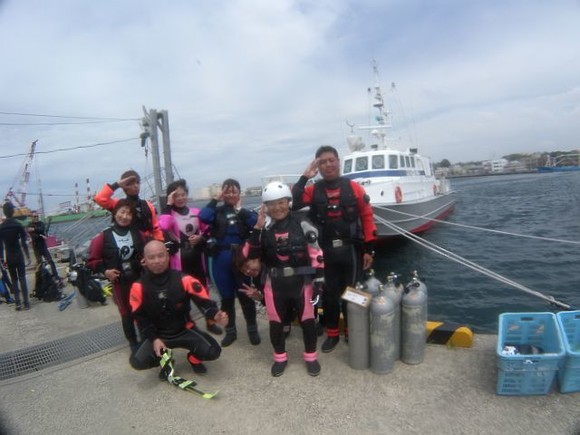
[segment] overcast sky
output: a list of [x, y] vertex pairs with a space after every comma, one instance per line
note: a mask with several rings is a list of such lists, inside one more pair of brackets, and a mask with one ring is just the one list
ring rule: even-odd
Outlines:
[[[168, 111], [174, 165], [193, 190], [233, 176], [245, 186], [258, 185], [262, 176], [279, 173], [301, 173], [320, 144], [331, 144], [345, 152], [346, 120], [366, 125], [369, 117], [367, 87], [374, 85], [370, 60], [376, 59], [385, 88], [396, 82], [396, 92], [390, 98], [395, 121], [411, 126], [399, 135], [410, 138], [419, 151], [437, 161], [445, 158], [453, 162], [490, 159], [517, 152], [580, 149], [580, 0], [318, 0], [314, 1], [270, 0], [152, 1], [0, 0], [0, 127], [0, 192], [3, 196], [11, 185], [18, 189], [21, 170], [31, 141], [39, 139], [28, 191], [28, 206], [36, 208], [39, 181], [49, 210], [74, 197], [75, 181], [83, 195], [87, 176], [93, 190], [117, 179], [125, 169], [132, 168], [143, 174], [151, 173], [151, 157], [146, 158], [139, 140], [142, 106]], [[114, 122], [91, 123], [80, 117], [120, 119]], [[72, 117], [23, 116], [14, 113]]]

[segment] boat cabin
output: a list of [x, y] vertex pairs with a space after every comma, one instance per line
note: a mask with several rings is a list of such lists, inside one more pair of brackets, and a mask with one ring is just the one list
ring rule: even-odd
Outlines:
[[425, 176], [432, 176], [432, 170], [429, 161], [425, 158], [416, 154], [415, 149], [408, 152], [403, 152], [395, 150], [377, 150], [375, 151], [369, 151], [355, 152], [345, 157], [343, 163], [342, 172], [345, 177], [353, 179], [357, 178], [380, 177]]

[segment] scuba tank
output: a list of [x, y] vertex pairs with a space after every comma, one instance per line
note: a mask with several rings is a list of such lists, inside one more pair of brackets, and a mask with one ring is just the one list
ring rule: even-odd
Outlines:
[[417, 271], [416, 270], [411, 273], [412, 280], [411, 282], [415, 283], [415, 284], [419, 290], [424, 292], [427, 296], [428, 293], [426, 284], [422, 281], [420, 279]]
[[[369, 368], [369, 359], [370, 355], [369, 346], [369, 309], [352, 302], [347, 302], [347, 313], [349, 333], [349, 364], [352, 369], [361, 370]], [[364, 287], [358, 282], [355, 289], [362, 291]]]
[[401, 311], [401, 359], [404, 363], [411, 364], [418, 364], [423, 361], [426, 344], [427, 302], [426, 286], [419, 279], [415, 271], [411, 281], [405, 288], [402, 298]]
[[400, 328], [395, 327], [396, 318], [395, 313], [395, 306], [393, 302], [386, 294], [381, 286], [378, 294], [373, 297], [370, 308], [370, 367], [372, 372], [376, 374], [385, 374], [391, 372], [394, 368], [399, 343], [395, 339], [395, 332], [396, 328], [400, 333]]
[[366, 292], [370, 293], [373, 297], [379, 294], [379, 289], [382, 284], [380, 280], [376, 278], [375, 273], [373, 269], [369, 269], [366, 273], [367, 279], [364, 283], [364, 288]]
[[395, 360], [400, 359], [401, 349], [401, 302], [404, 288], [397, 280], [398, 276], [392, 272], [387, 277], [387, 282], [384, 288], [385, 296], [389, 298], [393, 302], [395, 315], [394, 322], [395, 357]]

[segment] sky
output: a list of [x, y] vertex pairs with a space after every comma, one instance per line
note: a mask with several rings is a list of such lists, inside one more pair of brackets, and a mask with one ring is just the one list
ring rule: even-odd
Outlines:
[[394, 135], [436, 161], [447, 159], [453, 163], [491, 159], [512, 153], [579, 149], [580, 137], [580, 0], [321, 0], [311, 1], [275, 0], [149, 1], [0, 0], [0, 194], [4, 195], [11, 186], [18, 192], [31, 141], [38, 140], [27, 189], [27, 206], [38, 208], [38, 192], [42, 191], [47, 212], [57, 208], [59, 203], [74, 199], [76, 182], [81, 196], [86, 196], [86, 178], [92, 192], [130, 168], [146, 176], [152, 173], [152, 158], [140, 144], [142, 108], [168, 111], [172, 158], [176, 175], [187, 179], [191, 192], [233, 176], [245, 187], [259, 185], [262, 177], [274, 174], [300, 174], [312, 159], [317, 146], [329, 143], [345, 154], [349, 123], [368, 124], [370, 115], [367, 88], [374, 85], [371, 63], [375, 58], [393, 117]]

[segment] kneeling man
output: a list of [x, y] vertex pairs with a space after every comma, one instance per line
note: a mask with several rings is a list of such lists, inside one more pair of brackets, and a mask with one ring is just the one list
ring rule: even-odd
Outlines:
[[208, 292], [198, 280], [179, 271], [169, 269], [169, 255], [164, 244], [155, 239], [145, 245], [142, 263], [146, 273], [132, 285], [130, 292], [130, 304], [141, 334], [144, 340], [137, 351], [130, 358], [131, 367], [139, 370], [157, 367], [162, 353], [165, 348], [183, 348], [189, 350], [188, 359], [195, 373], [204, 373], [208, 370], [202, 362], [218, 359], [222, 349], [213, 337], [197, 328], [190, 314], [192, 300], [205, 317], [225, 326], [228, 320], [227, 314], [219, 310], [216, 303], [210, 299]]

